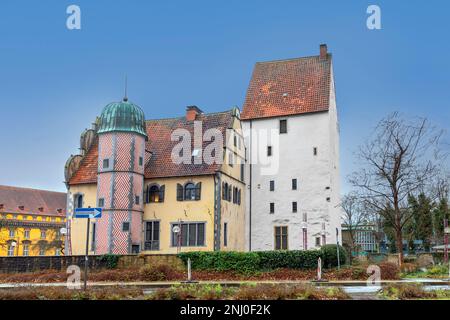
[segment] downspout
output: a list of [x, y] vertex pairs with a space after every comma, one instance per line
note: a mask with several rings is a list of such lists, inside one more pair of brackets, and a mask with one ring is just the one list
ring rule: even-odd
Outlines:
[[249, 251], [252, 251], [252, 147], [253, 149], [252, 142], [252, 134], [253, 136], [252, 129], [252, 120], [250, 120], [250, 148], [249, 152], [250, 156], [249, 171], [249, 188], [250, 186], [249, 193]]
[[214, 228], [214, 251], [220, 251], [221, 224], [221, 174], [220, 172], [216, 172], [214, 176], [214, 185], [215, 183], [214, 192]]

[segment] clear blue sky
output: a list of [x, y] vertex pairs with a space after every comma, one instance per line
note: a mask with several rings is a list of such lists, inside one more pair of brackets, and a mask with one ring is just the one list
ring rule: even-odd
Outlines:
[[[448, 1], [213, 1], [183, 1], [53, 0], [39, 1], [1, 0], [0, 5], [0, 129], [0, 184], [59, 190], [65, 191], [63, 170], [68, 155], [78, 153], [79, 134], [95, 119], [105, 104], [123, 98], [124, 75], [128, 74], [129, 98], [143, 108], [147, 118], [181, 116], [187, 105], [197, 104], [206, 112], [219, 111], [235, 105], [242, 106], [254, 63], [259, 61], [316, 55], [320, 43], [326, 43], [333, 54], [341, 132], [341, 160], [343, 191], [346, 192], [345, 177], [354, 167], [353, 153], [381, 117], [396, 110], [413, 115], [426, 116], [440, 127], [446, 128], [450, 122], [450, 24], [448, 20], [450, 5]], [[369, 4], [378, 4], [382, 11], [382, 30], [371, 31], [366, 28], [366, 9]], [[66, 27], [66, 7], [74, 3], [81, 7], [82, 29], [70, 31]]]

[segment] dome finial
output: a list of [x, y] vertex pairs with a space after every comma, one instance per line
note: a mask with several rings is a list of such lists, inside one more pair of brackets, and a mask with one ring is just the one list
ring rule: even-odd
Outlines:
[[125, 94], [123, 100], [123, 101], [127, 102], [125, 101], [128, 101], [127, 92], [127, 75], [125, 75]]

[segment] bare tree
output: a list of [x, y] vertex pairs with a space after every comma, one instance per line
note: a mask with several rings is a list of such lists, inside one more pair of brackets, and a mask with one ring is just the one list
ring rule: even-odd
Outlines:
[[368, 209], [356, 194], [347, 194], [342, 198], [341, 207], [343, 211], [343, 222], [346, 227], [349, 237], [350, 242], [349, 245], [350, 253], [356, 250], [356, 234], [359, 229], [370, 221], [371, 215], [370, 211]]
[[439, 143], [442, 131], [435, 130], [425, 118], [411, 119], [404, 119], [398, 113], [394, 113], [379, 122], [371, 139], [360, 147], [356, 157], [360, 160], [361, 168], [350, 176], [349, 181], [357, 190], [364, 202], [378, 212], [393, 229], [400, 263], [403, 261], [403, 237], [402, 233], [405, 226], [412, 217], [411, 210], [409, 210], [408, 196], [420, 193], [431, 181], [435, 180], [439, 172], [439, 161], [443, 160]]

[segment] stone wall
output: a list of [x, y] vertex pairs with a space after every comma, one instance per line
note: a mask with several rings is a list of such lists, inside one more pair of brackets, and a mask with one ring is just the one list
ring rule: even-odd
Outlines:
[[[84, 269], [85, 256], [32, 256], [26, 257], [20, 256], [18, 257], [0, 257], [0, 273], [18, 273], [35, 272], [45, 270], [66, 270], [69, 265], [77, 265]], [[119, 268], [138, 267], [148, 264], [157, 264], [161, 263], [168, 264], [175, 266], [183, 266], [183, 262], [174, 254], [172, 255], [124, 255], [119, 257], [118, 266]], [[102, 256], [89, 256], [88, 262], [90, 270], [95, 270], [107, 268], [107, 262], [98, 258]]]

